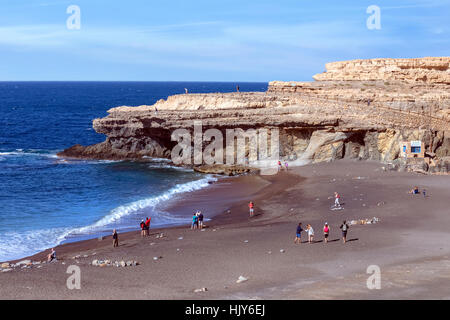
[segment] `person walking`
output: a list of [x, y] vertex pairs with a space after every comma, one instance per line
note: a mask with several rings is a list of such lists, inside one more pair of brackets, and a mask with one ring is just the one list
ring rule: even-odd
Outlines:
[[342, 231], [342, 235], [343, 243], [345, 243], [348, 241], [346, 240], [347, 234], [349, 227], [345, 220], [344, 220], [340, 227], [340, 228]]
[[140, 224], [141, 232], [141, 236], [144, 237], [145, 237], [146, 233], [145, 226], [145, 221], [143, 220], [142, 219]]
[[191, 228], [192, 230], [198, 228], [198, 214], [197, 212], [195, 213], [194, 214], [192, 218], [192, 224]]
[[325, 222], [324, 229], [323, 228], [324, 236], [324, 243], [328, 243], [328, 239], [330, 230], [330, 227], [329, 227], [327, 222]]
[[335, 200], [335, 207], [341, 207], [340, 200], [340, 195], [336, 192], [334, 192]]
[[119, 245], [118, 239], [118, 235], [116, 229], [114, 229], [112, 234], [113, 242], [113, 247], [118, 247]]
[[301, 244], [301, 232], [305, 230], [302, 229], [302, 223], [299, 223], [296, 230], [296, 236], [294, 240], [294, 243], [298, 243]]

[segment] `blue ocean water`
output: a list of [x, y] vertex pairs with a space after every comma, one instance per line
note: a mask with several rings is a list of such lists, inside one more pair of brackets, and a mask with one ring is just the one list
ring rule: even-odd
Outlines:
[[[87, 145], [103, 141], [105, 137], [92, 130], [92, 119], [107, 116], [106, 111], [112, 107], [124, 105], [134, 106], [153, 103], [172, 94], [184, 93], [184, 88], [188, 88], [190, 92], [230, 92], [236, 89], [236, 83], [164, 82], [0, 82], [0, 261], [16, 259], [33, 254], [63, 242], [94, 237], [117, 228], [122, 231], [137, 229], [142, 216], [152, 216], [152, 226], [163, 226], [188, 223], [191, 216], [178, 216], [161, 210], [162, 204], [181, 194], [206, 187], [213, 177], [201, 175], [190, 170], [175, 168], [168, 165], [166, 161], [156, 159], [147, 163], [138, 163], [127, 161], [94, 161], [59, 159], [56, 153], [76, 143]], [[239, 83], [240, 91], [266, 91], [267, 83]]]

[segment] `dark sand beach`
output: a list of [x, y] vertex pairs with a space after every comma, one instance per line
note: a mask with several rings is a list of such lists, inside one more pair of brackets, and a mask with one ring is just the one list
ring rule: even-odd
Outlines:
[[[189, 226], [150, 230], [150, 237], [142, 239], [139, 231], [119, 234], [120, 246], [113, 249], [111, 237], [66, 244], [56, 248], [58, 262], [0, 273], [0, 296], [4, 299], [450, 299], [450, 196], [450, 180], [448, 175], [426, 175], [382, 170], [384, 165], [376, 162], [342, 160], [297, 167], [273, 176], [247, 176], [224, 180], [216, 187], [192, 193], [182, 200], [172, 204], [174, 211], [193, 210], [200, 205], [208, 219], [208, 207], [222, 212], [206, 222], [207, 227], [204, 231], [190, 230]], [[365, 219], [375, 217], [381, 220], [375, 224], [349, 226], [348, 243], [342, 244], [339, 226], [343, 220]], [[302, 244], [293, 244], [297, 222], [313, 225], [316, 243], [306, 244], [306, 234], [302, 234]], [[79, 265], [81, 272], [81, 290], [69, 290], [65, 284], [69, 276], [66, 272], [69, 265]], [[366, 272], [369, 265], [378, 265], [381, 271], [381, 290], [368, 290], [366, 283], [369, 276]], [[94, 259], [125, 260], [136, 260], [140, 265], [132, 267], [99, 267], [90, 265]], [[344, 210], [331, 210], [334, 190], [341, 194]], [[323, 243], [322, 227], [325, 222], [329, 223], [331, 230], [329, 243]], [[427, 190], [427, 196], [407, 194], [414, 185]], [[251, 198], [255, 203], [255, 216], [249, 219], [247, 203]], [[29, 258], [33, 261], [45, 260], [46, 251]], [[247, 277], [247, 282], [235, 283], [239, 276]], [[207, 292], [193, 292], [201, 288], [207, 288]], [[155, 237], [163, 232], [164, 238]]]

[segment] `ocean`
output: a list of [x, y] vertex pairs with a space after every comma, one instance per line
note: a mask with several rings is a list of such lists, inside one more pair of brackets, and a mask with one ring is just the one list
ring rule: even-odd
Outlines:
[[158, 227], [187, 224], [191, 221], [191, 212], [184, 215], [171, 213], [164, 209], [164, 204], [184, 194], [207, 187], [216, 177], [198, 174], [191, 170], [172, 167], [164, 159], [155, 159], [149, 162], [74, 160], [57, 158], [56, 153], [77, 143], [87, 145], [98, 143], [104, 140], [104, 136], [96, 133], [92, 128], [92, 119], [106, 116], [109, 108], [123, 105], [134, 106], [145, 104], [149, 105], [174, 94], [184, 93], [184, 88], [188, 88], [190, 93], [233, 92], [238, 84], [241, 91], [267, 91], [267, 83], [172, 82], [0, 82], [0, 261], [20, 259], [65, 242], [87, 239], [110, 233], [113, 228], [123, 231], [138, 230], [141, 219], [148, 216], [152, 218], [152, 227]]

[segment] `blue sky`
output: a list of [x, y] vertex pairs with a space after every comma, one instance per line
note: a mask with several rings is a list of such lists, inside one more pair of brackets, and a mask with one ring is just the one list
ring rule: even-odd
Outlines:
[[[323, 72], [325, 63], [333, 61], [378, 57], [407, 58], [429, 56], [450, 56], [450, 0], [370, 1], [281, 0], [277, 1], [255, 0], [189, 0], [166, 0], [162, 1], [144, 0], [110, 1], [102, 0], [0, 0], [0, 81], [38, 80], [177, 81], [256, 81], [289, 80], [309, 81], [314, 74]], [[81, 10], [81, 30], [68, 30], [65, 23], [70, 15], [66, 13], [68, 5], [78, 5]], [[381, 8], [381, 30], [369, 30], [365, 24], [369, 15], [366, 10], [372, 4]]]

